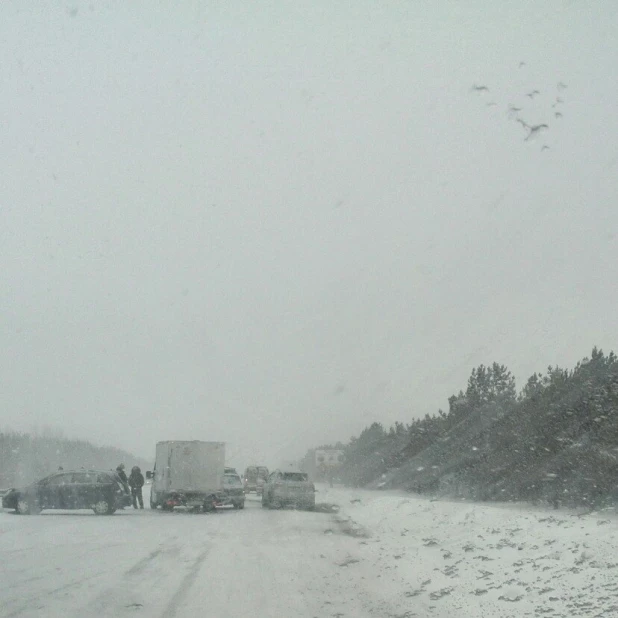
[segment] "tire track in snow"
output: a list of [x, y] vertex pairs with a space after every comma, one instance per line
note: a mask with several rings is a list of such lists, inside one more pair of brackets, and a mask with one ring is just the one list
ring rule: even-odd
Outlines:
[[149, 565], [152, 560], [162, 553], [163, 549], [164, 548], [160, 547], [149, 554], [138, 562], [125, 572], [125, 576], [131, 576], [139, 574], [142, 571]]
[[56, 588], [33, 595], [29, 592], [28, 598], [18, 607], [14, 607], [10, 612], [5, 614], [2, 610], [6, 608], [6, 604], [0, 604], [0, 615], [4, 618], [14, 618], [27, 612], [31, 612], [36, 606], [36, 611], [40, 612], [45, 610], [45, 606], [39, 604], [47, 599], [55, 597], [64, 592], [82, 586], [92, 580], [101, 576], [102, 572], [98, 572], [93, 575], [75, 580]]
[[160, 618], [174, 618], [180, 604], [195, 582], [199, 573], [200, 567], [210, 552], [210, 548], [207, 548], [200, 553], [194, 561], [188, 573], [187, 573]]
[[175, 571], [169, 568], [171, 564], [175, 564], [178, 556], [182, 553], [182, 547], [174, 543], [178, 538], [175, 536], [168, 539], [169, 545], [161, 545], [136, 562], [129, 568], [123, 571], [119, 581], [112, 580], [103, 591], [98, 593], [88, 604], [84, 609], [85, 616], [95, 608], [95, 614], [99, 616], [118, 616], [135, 609], [144, 607], [152, 601], [151, 596], [147, 594], [147, 589], [151, 588], [153, 581], [166, 582]]

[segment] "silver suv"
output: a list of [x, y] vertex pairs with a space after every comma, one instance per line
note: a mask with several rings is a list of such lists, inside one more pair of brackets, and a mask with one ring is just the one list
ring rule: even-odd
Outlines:
[[308, 478], [306, 473], [299, 471], [285, 471], [275, 470], [267, 479], [263, 487], [262, 502], [262, 507], [275, 508], [291, 505], [297, 508], [303, 508], [309, 510], [313, 510], [315, 506], [315, 486]]

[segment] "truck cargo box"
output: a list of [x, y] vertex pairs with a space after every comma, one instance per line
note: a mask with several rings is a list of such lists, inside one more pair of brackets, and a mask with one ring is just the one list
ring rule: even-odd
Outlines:
[[157, 443], [156, 448], [155, 466], [153, 483], [151, 492], [154, 498], [151, 502], [151, 506], [164, 505], [165, 501], [172, 495], [180, 497], [187, 506], [200, 504], [208, 495], [221, 493], [225, 462], [225, 443], [221, 442], [187, 441], [166, 441]]

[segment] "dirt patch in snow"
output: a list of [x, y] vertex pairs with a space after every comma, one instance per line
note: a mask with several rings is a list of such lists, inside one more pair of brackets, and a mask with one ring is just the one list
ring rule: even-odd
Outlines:
[[340, 509], [339, 505], [332, 503], [319, 503], [315, 505], [314, 511], [317, 512], [330, 514], [334, 513], [338, 513]]
[[338, 516], [334, 518], [335, 528], [330, 531], [332, 532], [336, 532], [356, 538], [368, 538], [371, 536], [368, 530], [350, 518], [338, 517]]

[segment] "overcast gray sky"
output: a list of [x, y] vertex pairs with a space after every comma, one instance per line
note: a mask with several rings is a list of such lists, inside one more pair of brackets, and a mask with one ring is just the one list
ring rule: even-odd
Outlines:
[[152, 457], [157, 439], [227, 440], [231, 461], [240, 466], [256, 458], [274, 466], [316, 444], [347, 439], [375, 419], [389, 425], [444, 408], [448, 395], [464, 387], [472, 366], [497, 360], [508, 365], [520, 380], [550, 364], [572, 365], [595, 345], [617, 349], [618, 263], [618, 2], [561, 1], [309, 0], [157, 2], [142, 0], [49, 2], [17, 0], [0, 4], [0, 316], [0, 425], [17, 431], [46, 426]]

